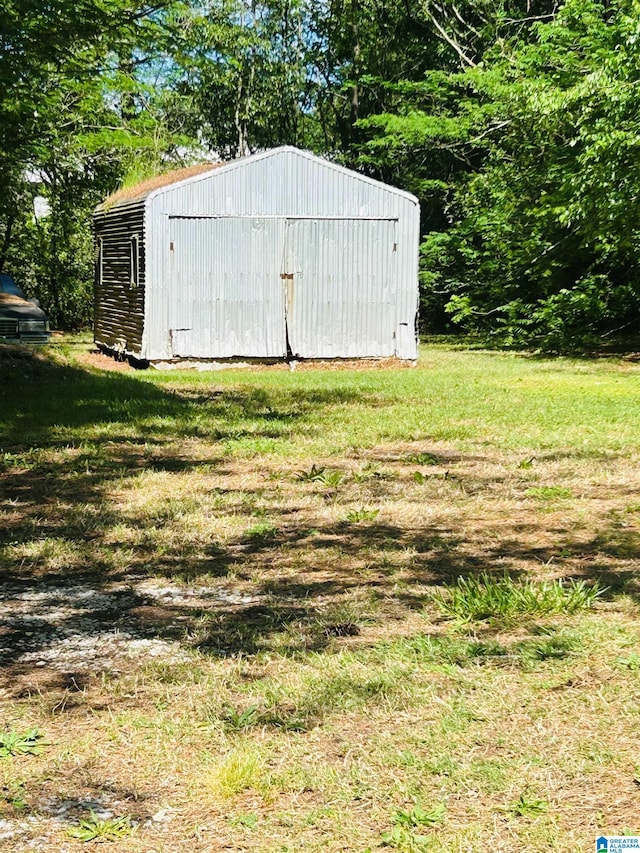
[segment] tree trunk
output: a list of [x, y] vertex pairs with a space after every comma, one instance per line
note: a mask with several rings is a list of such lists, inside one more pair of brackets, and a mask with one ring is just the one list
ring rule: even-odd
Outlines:
[[8, 218], [1, 249], [0, 250], [0, 274], [3, 270], [9, 247], [11, 242], [11, 238], [13, 227], [15, 220], [15, 214], [10, 214]]
[[359, 20], [360, 10], [360, 0], [352, 0], [351, 7], [351, 24], [353, 43], [353, 83], [351, 95], [349, 123], [351, 142], [357, 141], [358, 133], [356, 125], [359, 117], [360, 97], [359, 85], [361, 52]]

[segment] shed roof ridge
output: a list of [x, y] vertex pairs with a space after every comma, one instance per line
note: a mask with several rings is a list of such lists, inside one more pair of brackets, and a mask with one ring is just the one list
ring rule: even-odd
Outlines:
[[[354, 169], [332, 161], [308, 151], [295, 148], [291, 146], [283, 146], [284, 149], [292, 149], [298, 153], [323, 165], [329, 167], [346, 174], [352, 178], [378, 187], [402, 196], [411, 200], [417, 204], [418, 200], [416, 196], [409, 192], [395, 186], [363, 174]], [[274, 149], [276, 151], [283, 149]]]
[[[283, 153], [290, 152], [330, 169], [340, 172], [353, 180], [359, 180], [407, 199], [417, 205], [420, 201], [412, 193], [363, 174], [354, 169], [340, 164], [305, 149], [301, 149], [291, 145], [283, 145], [243, 157], [228, 161], [223, 161], [216, 165], [216, 170], [226, 171], [238, 168], [249, 162], [264, 159]], [[202, 179], [206, 174], [196, 175], [185, 180], [185, 183]], [[160, 187], [149, 194], [149, 198], [161, 193], [164, 187]]]
[[284, 145], [232, 160], [197, 164], [193, 166], [169, 171], [131, 186], [122, 188], [109, 196], [96, 208], [96, 212], [104, 212], [116, 207], [138, 203], [147, 202], [167, 189], [206, 179], [212, 171], [229, 171], [241, 167], [249, 162], [262, 160], [284, 153], [291, 153], [343, 174], [354, 180], [358, 180], [403, 197], [417, 204], [419, 200], [409, 192], [366, 175], [309, 151], [290, 145]]

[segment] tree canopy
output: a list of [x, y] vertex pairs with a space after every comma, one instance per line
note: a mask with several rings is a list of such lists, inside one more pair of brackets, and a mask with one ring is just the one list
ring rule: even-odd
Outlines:
[[[0, 267], [13, 272], [41, 299], [55, 325], [68, 328], [90, 322], [93, 257], [89, 217], [95, 204], [121, 183], [202, 158], [232, 158], [280, 144], [296, 144], [417, 193], [421, 201], [423, 240], [421, 252], [422, 324], [428, 330], [478, 330], [503, 344], [539, 346], [556, 351], [588, 347], [609, 336], [637, 332], [640, 306], [638, 204], [640, 198], [638, 108], [640, 9], [637, 0], [460, 0], [452, 4], [435, 0], [163, 0], [151, 5], [134, 0], [52, 0], [7, 0], [0, 13]], [[35, 215], [34, 197], [45, 198], [51, 215]]]

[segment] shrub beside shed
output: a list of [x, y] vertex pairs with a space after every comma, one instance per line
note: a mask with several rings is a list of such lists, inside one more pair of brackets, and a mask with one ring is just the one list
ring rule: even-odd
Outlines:
[[419, 206], [416, 197], [289, 146], [230, 162], [176, 171], [113, 194], [93, 214], [96, 240], [95, 341], [102, 348], [142, 360], [254, 358], [300, 358], [417, 357], [417, 339]]

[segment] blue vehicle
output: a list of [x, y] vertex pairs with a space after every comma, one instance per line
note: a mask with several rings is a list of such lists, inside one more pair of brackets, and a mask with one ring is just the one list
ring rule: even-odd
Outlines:
[[0, 273], [0, 343], [27, 344], [44, 344], [48, 342], [50, 337], [49, 323], [44, 312], [39, 306], [38, 300], [28, 298], [24, 292], [8, 274]]

